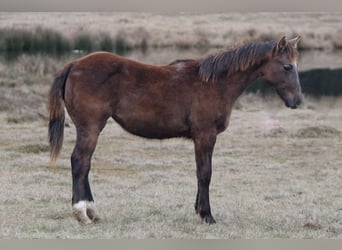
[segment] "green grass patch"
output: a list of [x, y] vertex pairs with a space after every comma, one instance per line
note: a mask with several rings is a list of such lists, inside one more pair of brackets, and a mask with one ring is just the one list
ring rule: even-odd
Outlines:
[[33, 119], [33, 118], [28, 116], [22, 115], [14, 115], [16, 116], [8, 117], [7, 119], [7, 123], [10, 124], [20, 124], [26, 122], [32, 121]]
[[[13, 57], [22, 53], [34, 53], [41, 52], [55, 54], [60, 54], [74, 50], [78, 50], [88, 52], [96, 51], [98, 50], [112, 52], [122, 55], [132, 49], [132, 47], [124, 36], [120, 35], [113, 38], [106, 34], [102, 34], [95, 36], [92, 34], [82, 33], [71, 38], [67, 38], [58, 32], [50, 29], [46, 29], [39, 27], [33, 30], [17, 29], [0, 29], [0, 53], [7, 53], [9, 57]], [[136, 49], [140, 49], [145, 52], [148, 48], [148, 43], [146, 39], [143, 39], [140, 44], [134, 47]]]
[[333, 137], [338, 136], [342, 133], [340, 131], [332, 127], [328, 126], [313, 126], [309, 127], [306, 127], [298, 130], [296, 135], [299, 137], [304, 138], [310, 138], [329, 137]]
[[101, 38], [100, 43], [100, 50], [105, 51], [112, 52], [114, 48], [112, 39], [107, 35], [105, 35]]
[[59, 53], [67, 51], [70, 51], [71, 46], [69, 41], [57, 32], [49, 29], [36, 28], [35, 30], [30, 31], [22, 29], [8, 29], [0, 30], [0, 51], [5, 52], [28, 52], [32, 53], [37, 52], [42, 52]]
[[268, 137], [281, 137], [288, 136], [288, 131], [285, 129], [281, 127], [276, 127], [278, 128], [274, 128], [269, 131], [266, 135]]
[[23, 153], [34, 154], [44, 153], [45, 152], [49, 152], [50, 148], [48, 145], [42, 144], [30, 144], [26, 145], [19, 147], [19, 152]]
[[96, 48], [94, 41], [94, 40], [90, 35], [86, 34], [80, 34], [75, 38], [73, 48], [79, 50], [90, 52], [91, 51]]
[[129, 49], [130, 51], [130, 47], [129, 47], [127, 42], [125, 38], [121, 36], [119, 36], [115, 38], [114, 43], [114, 50], [117, 54], [121, 54], [121, 55], [126, 53]]

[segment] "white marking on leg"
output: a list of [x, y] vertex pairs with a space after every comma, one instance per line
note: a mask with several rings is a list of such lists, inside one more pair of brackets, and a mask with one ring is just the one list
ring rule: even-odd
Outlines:
[[74, 204], [73, 207], [73, 216], [82, 224], [88, 224], [92, 223], [92, 220], [90, 220], [87, 214], [87, 202], [85, 201], [79, 201], [79, 202]]

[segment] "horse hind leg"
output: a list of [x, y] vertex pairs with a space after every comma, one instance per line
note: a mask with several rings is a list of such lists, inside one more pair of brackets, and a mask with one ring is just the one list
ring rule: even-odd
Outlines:
[[76, 144], [71, 157], [73, 188], [72, 204], [73, 210], [73, 215], [77, 221], [78, 221], [82, 224], [88, 224], [99, 221], [99, 217], [97, 215], [95, 211], [95, 207], [94, 200], [92, 195], [88, 177], [91, 166], [91, 160], [93, 152], [94, 152], [99, 134], [103, 127], [99, 128], [85, 127], [84, 126], [77, 129], [77, 135]]

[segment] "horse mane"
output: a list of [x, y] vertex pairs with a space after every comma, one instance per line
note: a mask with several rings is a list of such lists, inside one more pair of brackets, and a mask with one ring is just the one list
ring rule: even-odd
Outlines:
[[[273, 56], [276, 50], [277, 45], [277, 41], [270, 41], [262, 42], [259, 41], [247, 43], [241, 46], [232, 48], [226, 51], [219, 53], [215, 55], [210, 55], [200, 61], [199, 70], [200, 79], [206, 82], [211, 81], [216, 82], [218, 78], [224, 75], [229, 76], [236, 72], [244, 72], [248, 70], [252, 67], [258, 66], [267, 59], [267, 56], [271, 50]], [[285, 52], [291, 55], [295, 53], [293, 48], [288, 44], [284, 47]]]

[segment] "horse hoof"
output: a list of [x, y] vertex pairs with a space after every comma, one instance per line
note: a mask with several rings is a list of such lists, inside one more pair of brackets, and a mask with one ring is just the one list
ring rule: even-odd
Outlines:
[[210, 215], [206, 216], [205, 216], [204, 220], [206, 220], [204, 221], [210, 225], [217, 223], [216, 222], [214, 218]]
[[209, 224], [215, 224], [216, 222], [214, 218], [213, 217], [210, 212], [208, 212], [200, 211], [199, 207], [196, 203], [195, 205], [195, 208], [196, 214], [199, 214], [203, 221], [204, 221]]
[[73, 210], [73, 214], [72, 212], [74, 218], [82, 225], [87, 225], [92, 223], [93, 222], [89, 217], [85, 215], [81, 212], [77, 210]]
[[210, 225], [213, 224], [217, 223], [216, 222], [212, 215], [210, 214], [204, 214], [206, 215], [201, 214], [201, 216], [202, 220]]
[[101, 218], [95, 214], [96, 215], [90, 215], [90, 217], [88, 213], [88, 215], [89, 217], [92, 222], [93, 223], [97, 223], [101, 222]]
[[87, 205], [85, 201], [81, 201], [73, 205], [72, 214], [75, 219], [82, 225], [84, 225], [91, 224], [93, 220], [88, 217], [87, 210]]
[[88, 217], [92, 222], [96, 223], [100, 222], [101, 219], [100, 218], [96, 213], [94, 209], [87, 208], [86, 212]]

